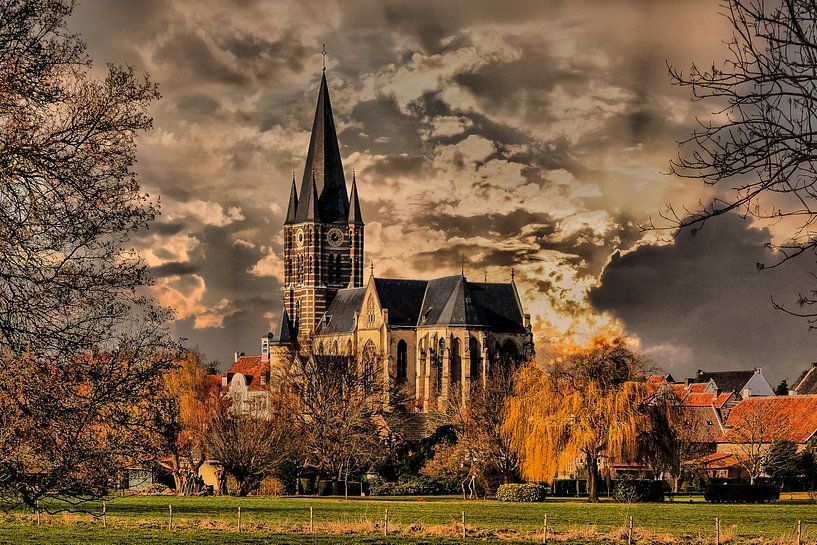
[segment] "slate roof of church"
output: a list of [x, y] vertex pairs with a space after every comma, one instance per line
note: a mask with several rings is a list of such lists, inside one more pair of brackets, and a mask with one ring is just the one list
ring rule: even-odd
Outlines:
[[[317, 333], [322, 334], [347, 333], [353, 331], [354, 327], [354, 315], [361, 309], [366, 291], [365, 287], [351, 288], [338, 290], [330, 305], [325, 312], [324, 317], [319, 323], [317, 329]], [[327, 317], [332, 317], [330, 318], [327, 324]]]
[[333, 117], [325, 73], [321, 77], [320, 87], [301, 187], [297, 201], [296, 222], [315, 220], [327, 223], [336, 222], [346, 222], [349, 214], [349, 202], [346, 190], [345, 180], [337, 136]]
[[[393, 327], [416, 327], [442, 325], [477, 327], [506, 332], [525, 332], [525, 327], [521, 309], [513, 285], [509, 284], [468, 282], [464, 276], [458, 275], [429, 280], [411, 280], [374, 278], [375, 286], [383, 308], [388, 309], [389, 325]], [[318, 326], [317, 334], [349, 332], [354, 329], [354, 313], [361, 311], [366, 288], [340, 289], [324, 315], [331, 316], [327, 324], [325, 317]]]

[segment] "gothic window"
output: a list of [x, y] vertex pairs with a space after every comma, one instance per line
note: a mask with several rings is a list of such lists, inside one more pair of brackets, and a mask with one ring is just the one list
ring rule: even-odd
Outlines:
[[331, 349], [331, 354], [334, 355], [338, 355], [338, 344], [337, 340], [336, 340], [332, 342]]
[[397, 347], [397, 368], [396, 372], [398, 381], [403, 381], [407, 380], [408, 354], [406, 340], [399, 340]]
[[352, 355], [352, 341], [348, 339], [347, 344], [346, 351], [346, 355]]
[[443, 361], [445, 350], [445, 340], [442, 338], [439, 339], [438, 349], [436, 365], [436, 382], [435, 387], [437, 392], [440, 392], [442, 384], [443, 374]]
[[374, 325], [375, 320], [375, 316], [374, 303], [373, 296], [370, 296], [367, 303], [367, 322], [369, 326]]
[[361, 358], [362, 370], [362, 382], [364, 387], [368, 387], [374, 379], [377, 360], [377, 353], [374, 343], [369, 339], [364, 345]]
[[480, 362], [481, 364], [480, 343], [476, 338], [472, 336], [469, 341], [470, 365], [470, 376], [473, 383], [478, 380], [480, 375], [481, 367]]
[[450, 379], [452, 383], [459, 383], [461, 379], [462, 365], [461, 367], [460, 345], [460, 341], [458, 338], [454, 338], [451, 343], [450, 366]]

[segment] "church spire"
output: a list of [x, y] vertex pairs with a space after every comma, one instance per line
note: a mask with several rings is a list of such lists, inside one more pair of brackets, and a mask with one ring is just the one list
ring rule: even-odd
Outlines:
[[298, 205], [298, 212], [297, 221], [316, 221], [320, 222], [322, 218], [320, 211], [319, 201], [317, 197], [318, 193], [316, 186], [315, 174], [314, 171], [311, 178], [311, 182], [306, 193], [306, 198], [303, 198], [304, 192], [302, 189], [302, 197]]
[[291, 189], [288, 207], [286, 215], [285, 224], [290, 224], [296, 222], [296, 214], [298, 205], [298, 201], [295, 182], [295, 176], [293, 170]]
[[348, 224], [360, 225], [364, 225], [361, 212], [356, 184], [356, 177], [353, 171], [353, 180], [351, 189], [348, 219]]
[[[309, 208], [313, 198], [317, 201], [322, 221], [329, 223], [343, 221], [348, 217], [349, 201], [347, 196], [343, 169], [330, 101], [327, 82], [325, 73], [322, 73], [316, 109], [301, 188], [300, 196], [296, 216], [296, 221], [305, 221], [311, 212]], [[313, 172], [315, 196], [309, 194], [313, 189]]]

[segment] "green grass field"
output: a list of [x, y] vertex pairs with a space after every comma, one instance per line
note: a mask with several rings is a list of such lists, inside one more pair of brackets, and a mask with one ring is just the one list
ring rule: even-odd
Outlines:
[[[503, 503], [492, 501], [465, 501], [454, 498], [358, 498], [349, 500], [317, 498], [147, 497], [118, 497], [108, 503], [107, 529], [91, 515], [63, 514], [43, 516], [39, 528], [32, 514], [19, 512], [8, 513], [0, 522], [0, 543], [134, 543], [253, 543], [417, 543], [437, 544], [461, 543], [460, 530], [461, 512], [465, 510], [469, 537], [481, 543], [540, 542], [543, 519], [547, 514], [553, 539], [579, 543], [620, 542], [627, 515], [633, 515], [638, 543], [663, 542], [668, 541], [710, 543], [714, 541], [714, 518], [720, 518], [723, 537], [735, 543], [761, 538], [793, 543], [797, 521], [802, 521], [806, 543], [817, 542], [817, 506], [803, 500], [784, 500], [772, 505], [710, 505], [701, 500], [629, 505], [607, 501], [597, 504], [553, 499], [537, 504]], [[382, 522], [385, 508], [389, 509], [390, 529], [397, 535], [382, 538]], [[315, 535], [308, 532], [309, 507], [313, 507]], [[169, 505], [173, 506], [174, 531], [167, 530]], [[238, 506], [242, 509], [242, 534], [237, 533]], [[84, 506], [100, 514], [101, 504]]]

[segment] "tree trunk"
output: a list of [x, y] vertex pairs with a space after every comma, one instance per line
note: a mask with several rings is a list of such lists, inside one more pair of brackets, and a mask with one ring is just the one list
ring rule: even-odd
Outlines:
[[599, 478], [598, 469], [598, 463], [596, 458], [592, 453], [588, 453], [587, 456], [588, 482], [588, 502], [594, 503], [599, 501], [598, 498], [598, 482]]

